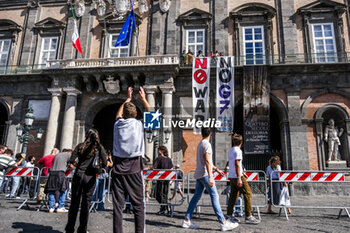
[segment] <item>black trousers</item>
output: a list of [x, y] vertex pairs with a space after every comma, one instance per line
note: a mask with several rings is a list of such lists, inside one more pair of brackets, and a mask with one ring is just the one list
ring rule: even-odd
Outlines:
[[80, 215], [80, 223], [77, 233], [86, 233], [89, 214], [89, 208], [92, 198], [96, 183], [96, 175], [92, 176], [84, 174], [76, 173], [73, 175], [72, 185], [71, 204], [69, 209], [68, 218], [68, 222], [65, 229], [67, 233], [74, 233], [74, 229], [77, 216], [80, 204], [81, 204]]
[[123, 210], [125, 203], [125, 194], [129, 194], [131, 203], [134, 208], [135, 228], [135, 232], [140, 233], [145, 233], [145, 213], [144, 190], [143, 177], [141, 172], [133, 174], [128, 174], [124, 175], [116, 174], [112, 169], [112, 182], [113, 212], [113, 233], [123, 233]]
[[[169, 181], [157, 181], [156, 184], [156, 192], [155, 197], [156, 195], [156, 200], [161, 204], [168, 204], [168, 195], [169, 185]], [[161, 205], [160, 209], [161, 211], [165, 211], [168, 210], [167, 205]]]

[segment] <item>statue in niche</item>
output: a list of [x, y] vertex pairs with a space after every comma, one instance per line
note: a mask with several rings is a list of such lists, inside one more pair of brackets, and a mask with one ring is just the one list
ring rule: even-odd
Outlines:
[[324, 135], [324, 139], [328, 144], [328, 162], [333, 161], [339, 161], [338, 152], [339, 146], [341, 145], [339, 137], [341, 137], [343, 133], [343, 128], [341, 128], [338, 130], [336, 126], [335, 128], [335, 123], [334, 119], [331, 118], [325, 128]]

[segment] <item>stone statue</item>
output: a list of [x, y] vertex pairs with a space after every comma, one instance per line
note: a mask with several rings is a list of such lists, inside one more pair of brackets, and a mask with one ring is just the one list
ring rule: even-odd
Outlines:
[[328, 162], [333, 161], [339, 161], [338, 155], [338, 151], [339, 145], [341, 145], [339, 138], [340, 137], [342, 136], [343, 132], [343, 128], [340, 128], [339, 132], [337, 128], [334, 124], [335, 124], [334, 119], [330, 119], [327, 126], [326, 127], [324, 133], [324, 139], [328, 144]]

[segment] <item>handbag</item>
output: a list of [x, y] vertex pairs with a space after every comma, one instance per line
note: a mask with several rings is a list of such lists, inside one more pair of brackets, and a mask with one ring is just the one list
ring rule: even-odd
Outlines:
[[100, 169], [101, 168], [99, 154], [99, 149], [95, 154], [93, 159], [92, 166], [92, 167], [96, 169]]
[[282, 206], [290, 206], [291, 204], [289, 194], [288, 187], [284, 186], [282, 190], [281, 189], [280, 200], [279, 205]]

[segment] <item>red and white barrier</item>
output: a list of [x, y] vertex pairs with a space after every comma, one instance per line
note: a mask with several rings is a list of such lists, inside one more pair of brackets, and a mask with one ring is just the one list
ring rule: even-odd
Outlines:
[[[227, 172], [224, 172], [225, 175], [223, 176], [217, 172], [213, 172], [213, 177], [215, 181], [226, 181], [228, 180], [227, 176]], [[259, 173], [255, 172], [248, 172], [244, 173], [247, 175], [247, 181], [258, 181]]]
[[143, 173], [144, 179], [151, 180], [176, 180], [176, 171], [166, 171], [148, 170], [143, 170]]
[[68, 169], [67, 171], [66, 169], [65, 176], [65, 177], [70, 178], [72, 178], [74, 173], [73, 170], [74, 169]]
[[5, 176], [32, 176], [33, 172], [33, 169], [35, 168], [20, 168], [17, 167], [10, 170], [10, 171], [5, 174]]
[[344, 173], [334, 172], [279, 172], [280, 179], [278, 180], [283, 181], [296, 181], [315, 182], [339, 182], [344, 181]]

